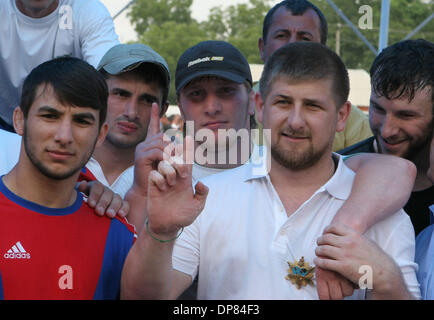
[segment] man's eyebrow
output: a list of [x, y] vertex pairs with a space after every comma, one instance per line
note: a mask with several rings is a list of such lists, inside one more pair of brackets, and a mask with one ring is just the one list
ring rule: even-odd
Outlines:
[[38, 108], [38, 112], [45, 112], [56, 113], [61, 114], [61, 112], [55, 108], [54, 108], [50, 106], [44, 105], [46, 106], [42, 106]]
[[131, 92], [125, 89], [117, 87], [115, 87], [111, 89], [110, 92], [113, 93], [120, 93], [131, 94]]
[[274, 30], [272, 34], [274, 35], [278, 33], [282, 33], [281, 32], [289, 34], [290, 32], [290, 31], [284, 28], [278, 28], [280, 29], [276, 29], [275, 32]]
[[303, 30], [298, 31], [299, 34], [312, 36], [313, 38], [313, 34], [311, 32]]
[[147, 99], [155, 101], [158, 101], [158, 97], [154, 95], [148, 93], [144, 93], [139, 96], [139, 98], [140, 100]]
[[277, 94], [273, 96], [272, 95], [272, 99], [278, 99], [291, 100], [291, 101], [293, 100], [292, 96], [288, 96], [283, 94]]
[[314, 104], [321, 105], [324, 103], [320, 100], [316, 99], [305, 98], [304, 100], [303, 98], [303, 102], [307, 104]]
[[379, 104], [373, 100], [371, 98], [370, 100], [370, 105], [377, 108], [383, 109], [383, 107]]
[[73, 115], [74, 119], [80, 118], [81, 119], [86, 119], [94, 121], [96, 120], [94, 115], [92, 113], [88, 112], [85, 112], [81, 113], [77, 113]]

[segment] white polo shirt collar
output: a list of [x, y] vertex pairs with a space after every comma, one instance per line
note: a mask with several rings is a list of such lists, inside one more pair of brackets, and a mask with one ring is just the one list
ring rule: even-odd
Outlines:
[[[353, 171], [343, 164], [343, 157], [336, 153], [331, 154], [337, 163], [337, 167], [333, 176], [315, 193], [326, 191], [332, 196], [341, 200], [345, 200], [349, 197], [351, 190], [354, 175]], [[263, 165], [259, 166], [250, 164], [245, 166], [244, 175], [244, 181], [246, 182], [250, 180], [257, 179], [261, 179], [265, 178], [271, 183], [270, 178], [268, 174], [268, 170], [267, 166]], [[266, 157], [266, 148], [262, 148], [264, 149], [264, 157]]]

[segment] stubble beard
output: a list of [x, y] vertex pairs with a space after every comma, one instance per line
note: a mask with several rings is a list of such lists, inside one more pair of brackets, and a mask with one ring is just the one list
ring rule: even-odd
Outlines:
[[143, 135], [132, 141], [126, 141], [119, 138], [113, 134], [109, 134], [111, 133], [109, 132], [106, 137], [105, 140], [117, 149], [122, 149], [122, 150], [134, 148], [135, 149], [137, 145], [146, 139], [146, 131]]
[[82, 158], [85, 159], [76, 166], [72, 168], [67, 171], [58, 173], [51, 170], [41, 160], [37, 158], [35, 150], [36, 146], [29, 141], [28, 133], [25, 127], [24, 130], [23, 139], [25, 151], [31, 163], [37, 168], [40, 173], [48, 178], [55, 180], [64, 180], [69, 178], [74, 175], [84, 167], [91, 157], [94, 149], [97, 142], [97, 139], [94, 140], [93, 146], [88, 154], [87, 154]]
[[330, 145], [326, 145], [320, 149], [316, 150], [315, 149], [311, 141], [309, 141], [308, 147], [304, 150], [298, 150], [291, 148], [286, 149], [278, 145], [278, 143], [271, 146], [271, 154], [273, 159], [278, 163], [284, 167], [293, 171], [297, 171], [306, 169], [311, 167], [317, 163], [327, 151]]

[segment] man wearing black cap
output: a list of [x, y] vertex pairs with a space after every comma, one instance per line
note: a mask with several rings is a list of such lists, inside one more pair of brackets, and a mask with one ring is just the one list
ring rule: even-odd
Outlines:
[[[179, 108], [186, 125], [187, 134], [194, 133], [196, 150], [193, 176], [197, 179], [204, 176], [241, 165], [248, 160], [251, 152], [249, 119], [254, 112], [254, 93], [252, 89], [252, 79], [249, 64], [242, 54], [231, 44], [221, 41], [204, 41], [186, 50], [180, 58], [177, 65], [175, 82]], [[228, 139], [219, 135], [219, 130], [227, 132]], [[202, 143], [201, 137], [207, 136], [207, 140]], [[236, 154], [236, 159], [230, 158], [230, 154]]]
[[104, 55], [97, 68], [105, 77], [109, 90], [107, 120], [109, 131], [103, 144], [95, 150], [92, 157], [86, 166], [86, 172], [82, 172], [82, 177], [86, 180], [98, 180], [119, 194], [123, 198], [133, 182], [134, 170], [134, 157], [136, 146], [146, 139], [153, 104], [157, 105], [159, 110], [157, 116], [164, 114], [168, 106], [167, 99], [170, 82], [170, 74], [166, 61], [150, 47], [142, 44], [120, 44], [112, 48]]

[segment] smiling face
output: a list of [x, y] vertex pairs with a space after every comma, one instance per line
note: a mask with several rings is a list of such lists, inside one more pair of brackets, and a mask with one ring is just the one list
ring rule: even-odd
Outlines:
[[126, 73], [115, 76], [111, 76], [107, 79], [107, 83], [109, 91], [107, 119], [109, 130], [105, 143], [109, 143], [118, 149], [135, 148], [137, 144], [145, 140], [150, 119], [151, 109], [154, 102], [161, 106], [163, 95], [162, 89], [157, 82], [146, 83], [142, 81], [136, 76], [130, 73]]
[[318, 16], [313, 9], [306, 10], [305, 14], [294, 16], [290, 11], [283, 7], [281, 7], [273, 14], [272, 22], [267, 33], [266, 39], [260, 38], [258, 43], [261, 59], [265, 62], [278, 49], [288, 43], [291, 43], [304, 41], [319, 42], [321, 41], [320, 32], [320, 21]]
[[330, 157], [335, 131], [343, 131], [349, 111], [349, 104], [337, 110], [332, 91], [332, 80], [289, 81], [281, 77], [277, 77], [273, 81], [265, 101], [258, 95], [256, 95], [258, 110], [258, 120], [263, 123], [264, 128], [271, 129], [271, 150], [273, 160], [285, 167], [292, 170], [301, 170], [311, 167], [319, 161]]
[[36, 91], [36, 96], [25, 119], [21, 110], [17, 108], [14, 113], [15, 128], [23, 137], [25, 152], [30, 163], [41, 173], [50, 179], [61, 180], [66, 179], [78, 173], [87, 162], [92, 154], [95, 145], [100, 144], [104, 138], [108, 127], [104, 124], [99, 131], [99, 111], [88, 107], [79, 107], [62, 104], [58, 100], [51, 85], [40, 85]]
[[421, 150], [429, 145], [433, 127], [433, 106], [431, 88], [427, 87], [423, 89], [416, 91], [414, 98], [409, 102], [407, 97], [402, 97], [390, 100], [382, 96], [377, 96], [374, 91], [371, 95], [369, 114], [370, 125], [373, 133], [376, 138], [380, 152], [405, 158], [409, 160], [414, 159]]

